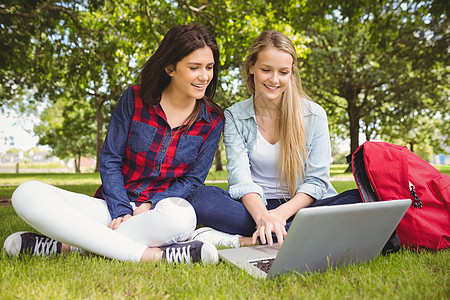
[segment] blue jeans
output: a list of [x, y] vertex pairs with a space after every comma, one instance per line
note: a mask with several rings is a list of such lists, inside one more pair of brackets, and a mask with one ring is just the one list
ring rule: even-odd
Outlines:
[[[220, 188], [212, 186], [202, 186], [195, 189], [187, 199], [194, 208], [197, 216], [197, 223], [213, 228], [217, 230], [231, 234], [237, 234], [248, 237], [252, 235], [256, 229], [256, 225], [253, 219], [243, 204], [239, 201], [232, 199], [228, 192]], [[335, 196], [315, 201], [310, 207], [349, 204], [362, 202], [358, 189], [353, 190], [349, 190]], [[274, 209], [284, 203], [284, 200], [270, 199], [265, 207], [269, 210]], [[294, 217], [292, 217], [286, 221], [286, 230], [288, 230]], [[274, 235], [274, 243], [277, 238]]]

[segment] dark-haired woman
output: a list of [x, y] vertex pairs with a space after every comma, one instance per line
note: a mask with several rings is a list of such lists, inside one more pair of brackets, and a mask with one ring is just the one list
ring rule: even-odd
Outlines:
[[157, 50], [143, 66], [140, 76], [140, 85], [132, 86], [123, 93], [113, 114], [100, 156], [100, 172], [102, 184], [95, 194], [95, 198], [66, 191], [38, 181], [24, 182], [13, 194], [12, 203], [18, 215], [44, 235], [28, 232], [17, 232], [8, 237], [4, 244], [5, 251], [11, 255], [26, 253], [42, 255], [72, 251], [88, 251], [119, 260], [142, 261], [195, 262], [217, 263], [217, 249], [211, 244], [197, 241], [185, 242], [195, 229], [196, 215], [191, 205], [185, 199], [194, 188], [203, 184], [213, 160], [215, 150], [223, 128], [223, 115], [221, 109], [212, 101], [217, 83], [219, 62], [219, 50], [214, 37], [201, 25], [181, 25], [169, 30]]

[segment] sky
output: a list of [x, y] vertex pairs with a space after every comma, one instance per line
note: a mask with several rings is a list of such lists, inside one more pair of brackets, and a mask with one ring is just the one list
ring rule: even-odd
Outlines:
[[38, 138], [32, 134], [33, 126], [39, 122], [39, 118], [35, 116], [31, 115], [20, 115], [15, 112], [10, 110], [5, 111], [0, 113], [0, 153], [4, 153], [6, 151], [11, 148], [15, 148], [20, 149], [25, 151], [37, 146]]

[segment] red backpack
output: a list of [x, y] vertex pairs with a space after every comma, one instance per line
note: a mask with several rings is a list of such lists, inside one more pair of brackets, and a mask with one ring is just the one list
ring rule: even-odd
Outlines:
[[419, 249], [444, 249], [450, 247], [450, 176], [441, 173], [427, 162], [403, 146], [396, 145], [383, 142], [365, 142], [352, 155], [353, 174], [362, 198], [364, 202], [381, 201], [400, 199], [411, 199], [412, 203], [396, 229], [401, 245], [408, 248]]

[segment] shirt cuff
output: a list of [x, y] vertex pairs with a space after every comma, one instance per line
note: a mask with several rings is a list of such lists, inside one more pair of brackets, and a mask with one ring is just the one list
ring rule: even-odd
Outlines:
[[307, 184], [302, 184], [297, 190], [296, 192], [299, 193], [304, 193], [310, 196], [316, 200], [318, 200], [322, 199], [326, 192], [324, 189], [319, 187], [315, 185], [306, 183]]
[[119, 217], [122, 217], [128, 214], [133, 215], [133, 210], [131, 206], [131, 205], [128, 207], [124, 207], [126, 206], [118, 207], [116, 210], [115, 209], [113, 214], [111, 214], [112, 219], [115, 219]]
[[234, 199], [240, 200], [243, 196], [249, 193], [256, 193], [260, 195], [263, 201], [264, 205], [267, 205], [267, 201], [264, 194], [263, 189], [258, 185], [252, 182], [253, 183], [245, 183], [235, 184], [228, 187], [228, 191], [231, 197]]

